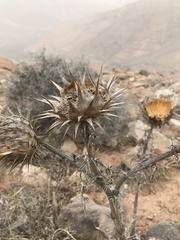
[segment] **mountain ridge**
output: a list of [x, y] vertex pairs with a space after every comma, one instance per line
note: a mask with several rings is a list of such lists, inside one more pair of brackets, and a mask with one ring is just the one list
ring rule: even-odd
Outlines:
[[[178, 52], [180, 48], [180, 30], [179, 26], [180, 20], [180, 4], [178, 0], [141, 0], [127, 5], [121, 8], [109, 11], [105, 13], [97, 14], [93, 17], [75, 24], [60, 26], [56, 28], [48, 38], [44, 39], [44, 45], [49, 45], [65, 56], [72, 57], [84, 56], [90, 59], [102, 61], [106, 64], [111, 66], [122, 65], [138, 68], [143, 67], [150, 68], [151, 70], [155, 68], [173, 70], [179, 72], [180, 66], [180, 53]], [[36, 44], [28, 49], [36, 49], [37, 44]]]

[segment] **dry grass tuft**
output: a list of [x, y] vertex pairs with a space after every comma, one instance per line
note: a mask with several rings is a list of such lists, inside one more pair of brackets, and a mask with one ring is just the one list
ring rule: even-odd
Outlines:
[[53, 209], [51, 203], [51, 193], [49, 188], [47, 188], [47, 185], [43, 187], [35, 187], [31, 185], [18, 183], [10, 188], [4, 190], [0, 200], [1, 209], [1, 213], [0, 230], [1, 228], [0, 238], [5, 237], [9, 239], [45, 239], [50, 236], [52, 236], [55, 230], [55, 226], [53, 220]]
[[[58, 230], [57, 222], [57, 218], [58, 212], [55, 213], [54, 200], [53, 198], [55, 189], [47, 185], [47, 183], [43, 186], [35, 186], [19, 182], [6, 189], [1, 192], [0, 203], [1, 212], [0, 227], [0, 239], [10, 239], [14, 240], [21, 239], [31, 239], [35, 240], [44, 239], [71, 239], [70, 236], [71, 234], [65, 229]], [[63, 203], [63, 196], [67, 200], [65, 195], [60, 190], [54, 194], [57, 198], [58, 203]]]

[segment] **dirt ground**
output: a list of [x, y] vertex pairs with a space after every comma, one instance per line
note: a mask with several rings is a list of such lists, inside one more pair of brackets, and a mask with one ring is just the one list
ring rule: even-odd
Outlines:
[[[180, 222], [180, 203], [179, 199], [180, 195], [180, 185], [179, 164], [178, 165], [175, 159], [173, 162], [166, 172], [164, 177], [158, 178], [149, 185], [143, 182], [140, 187], [138, 207], [137, 218], [137, 234], [143, 236], [152, 225], [158, 222], [165, 221], [170, 221], [178, 223]], [[135, 182], [128, 181], [124, 183], [121, 189], [122, 202], [124, 209], [124, 213], [128, 223], [130, 222], [133, 212], [133, 206], [135, 194], [135, 187], [134, 189]], [[0, 182], [0, 195], [3, 195], [4, 188], [5, 189], [11, 188], [15, 184], [20, 181], [22, 181], [22, 176], [17, 175], [9, 174]], [[114, 167], [119, 165], [120, 160], [123, 156], [117, 152], [112, 152], [104, 153], [100, 154], [103, 160], [110, 165]], [[97, 203], [102, 204], [107, 204], [107, 199], [103, 192], [95, 192], [90, 190], [89, 194]], [[38, 182], [41, 177], [44, 182], [47, 176], [39, 173]], [[61, 189], [61, 191], [67, 192], [67, 187], [65, 183]], [[77, 194], [79, 190], [78, 187], [73, 187], [74, 194]], [[28, 171], [23, 177], [28, 181]], [[28, 183], [33, 183], [35, 180], [31, 177]], [[70, 181], [75, 182], [71, 175]]]
[[[140, 191], [137, 217], [138, 215], [137, 224], [137, 231], [141, 234], [147, 232], [148, 228], [154, 224], [160, 222], [166, 221], [170, 221], [178, 223], [180, 222], [180, 203], [179, 199], [180, 195], [180, 181], [179, 170], [175, 169], [171, 169], [167, 177], [167, 180], [159, 180], [151, 186], [151, 190], [147, 187], [143, 187]], [[125, 197], [123, 201], [126, 211], [127, 216], [130, 217], [132, 216], [133, 205], [134, 199], [134, 194], [128, 193]]]
[[[149, 185], [145, 183], [141, 185], [139, 195], [139, 199], [137, 215], [137, 232], [141, 235], [147, 232], [147, 231], [153, 224], [164, 221], [171, 221], [176, 223], [180, 223], [180, 165], [177, 159], [170, 159], [169, 162], [169, 167], [166, 161], [165, 172], [160, 174], [158, 178], [153, 180], [153, 182]], [[133, 207], [135, 195], [134, 184], [125, 182], [122, 188], [123, 195], [122, 199], [125, 213], [125, 216], [130, 220], [132, 216], [133, 212]], [[116, 152], [107, 153], [101, 154], [104, 163], [114, 166], [117, 164], [118, 165], [120, 160], [125, 155]]]

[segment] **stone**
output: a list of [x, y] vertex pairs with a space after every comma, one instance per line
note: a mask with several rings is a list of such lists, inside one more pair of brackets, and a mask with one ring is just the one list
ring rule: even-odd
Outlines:
[[136, 138], [137, 141], [141, 140], [144, 135], [145, 131], [149, 128], [147, 124], [146, 125], [143, 121], [139, 120], [135, 120], [135, 121], [130, 122], [128, 126], [129, 128], [129, 133]]
[[161, 222], [152, 226], [148, 231], [145, 237], [145, 240], [150, 240], [154, 239], [159, 240], [180, 240], [180, 224], [178, 224], [171, 222]]
[[147, 70], [143, 69], [142, 68], [139, 72], [139, 74], [146, 76], [150, 75], [149, 74], [149, 72]]
[[125, 168], [131, 169], [135, 167], [139, 164], [140, 159], [138, 158], [139, 146], [137, 146], [133, 148], [125, 157], [125, 158], [122, 159], [122, 163], [127, 167]]
[[174, 92], [168, 89], [159, 89], [161, 90], [157, 90], [155, 93], [155, 94], [157, 97], [158, 98], [162, 97], [171, 98], [174, 96]]
[[[164, 153], [164, 152], [168, 151], [168, 150], [172, 144], [172, 140], [164, 135], [163, 136], [163, 132], [162, 130], [162, 134], [159, 129], [154, 129], [152, 134], [152, 138], [151, 140], [152, 142], [152, 146], [154, 150], [155, 155], [156, 153], [156, 151], [160, 153]], [[174, 140], [174, 144], [176, 144], [175, 142]]]
[[66, 140], [63, 144], [61, 148], [61, 150], [67, 154], [73, 155], [77, 153], [78, 151], [78, 149], [76, 145], [73, 141], [69, 139], [70, 140]]
[[110, 236], [113, 236], [114, 230], [114, 223], [110, 215], [110, 210], [108, 207], [96, 204], [89, 196], [84, 194], [82, 199], [81, 195], [75, 196], [77, 197], [72, 198], [70, 203], [62, 208], [59, 217], [59, 228], [69, 228], [74, 234], [74, 236], [78, 236], [78, 239], [85, 240], [89, 239], [94, 240], [101, 240], [110, 239]]
[[157, 90], [155, 93], [155, 96], [158, 98], [165, 98], [173, 102], [173, 105], [175, 105], [179, 104], [180, 100], [180, 96], [179, 98], [178, 94], [175, 93], [169, 89], [159, 89], [161, 90]]
[[169, 87], [170, 91], [172, 91], [176, 93], [180, 93], [180, 82], [177, 82], [173, 84]]

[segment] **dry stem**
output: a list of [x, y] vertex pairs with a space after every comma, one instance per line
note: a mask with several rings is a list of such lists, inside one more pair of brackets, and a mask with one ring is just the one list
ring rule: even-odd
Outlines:
[[171, 150], [159, 155], [155, 156], [150, 159], [148, 159], [148, 161], [146, 156], [143, 157], [141, 162], [135, 167], [130, 170], [125, 174], [117, 180], [115, 187], [116, 193], [117, 195], [119, 192], [119, 190], [122, 185], [128, 178], [136, 173], [141, 171], [149, 167], [150, 166], [155, 164], [160, 161], [170, 157], [173, 156], [175, 156], [180, 153], [180, 146], [174, 146]]
[[[133, 216], [132, 221], [130, 236], [134, 236], [135, 239], [136, 237], [135, 238], [136, 235], [136, 226], [137, 214], [138, 206], [139, 192], [141, 179], [140, 174], [139, 172], [137, 176], [136, 190], [134, 202]], [[142, 158], [146, 153], [148, 148], [148, 146], [153, 130], [153, 125], [151, 125], [151, 128], [147, 131], [145, 131], [144, 136], [144, 141], [142, 153], [140, 158], [140, 162]]]

